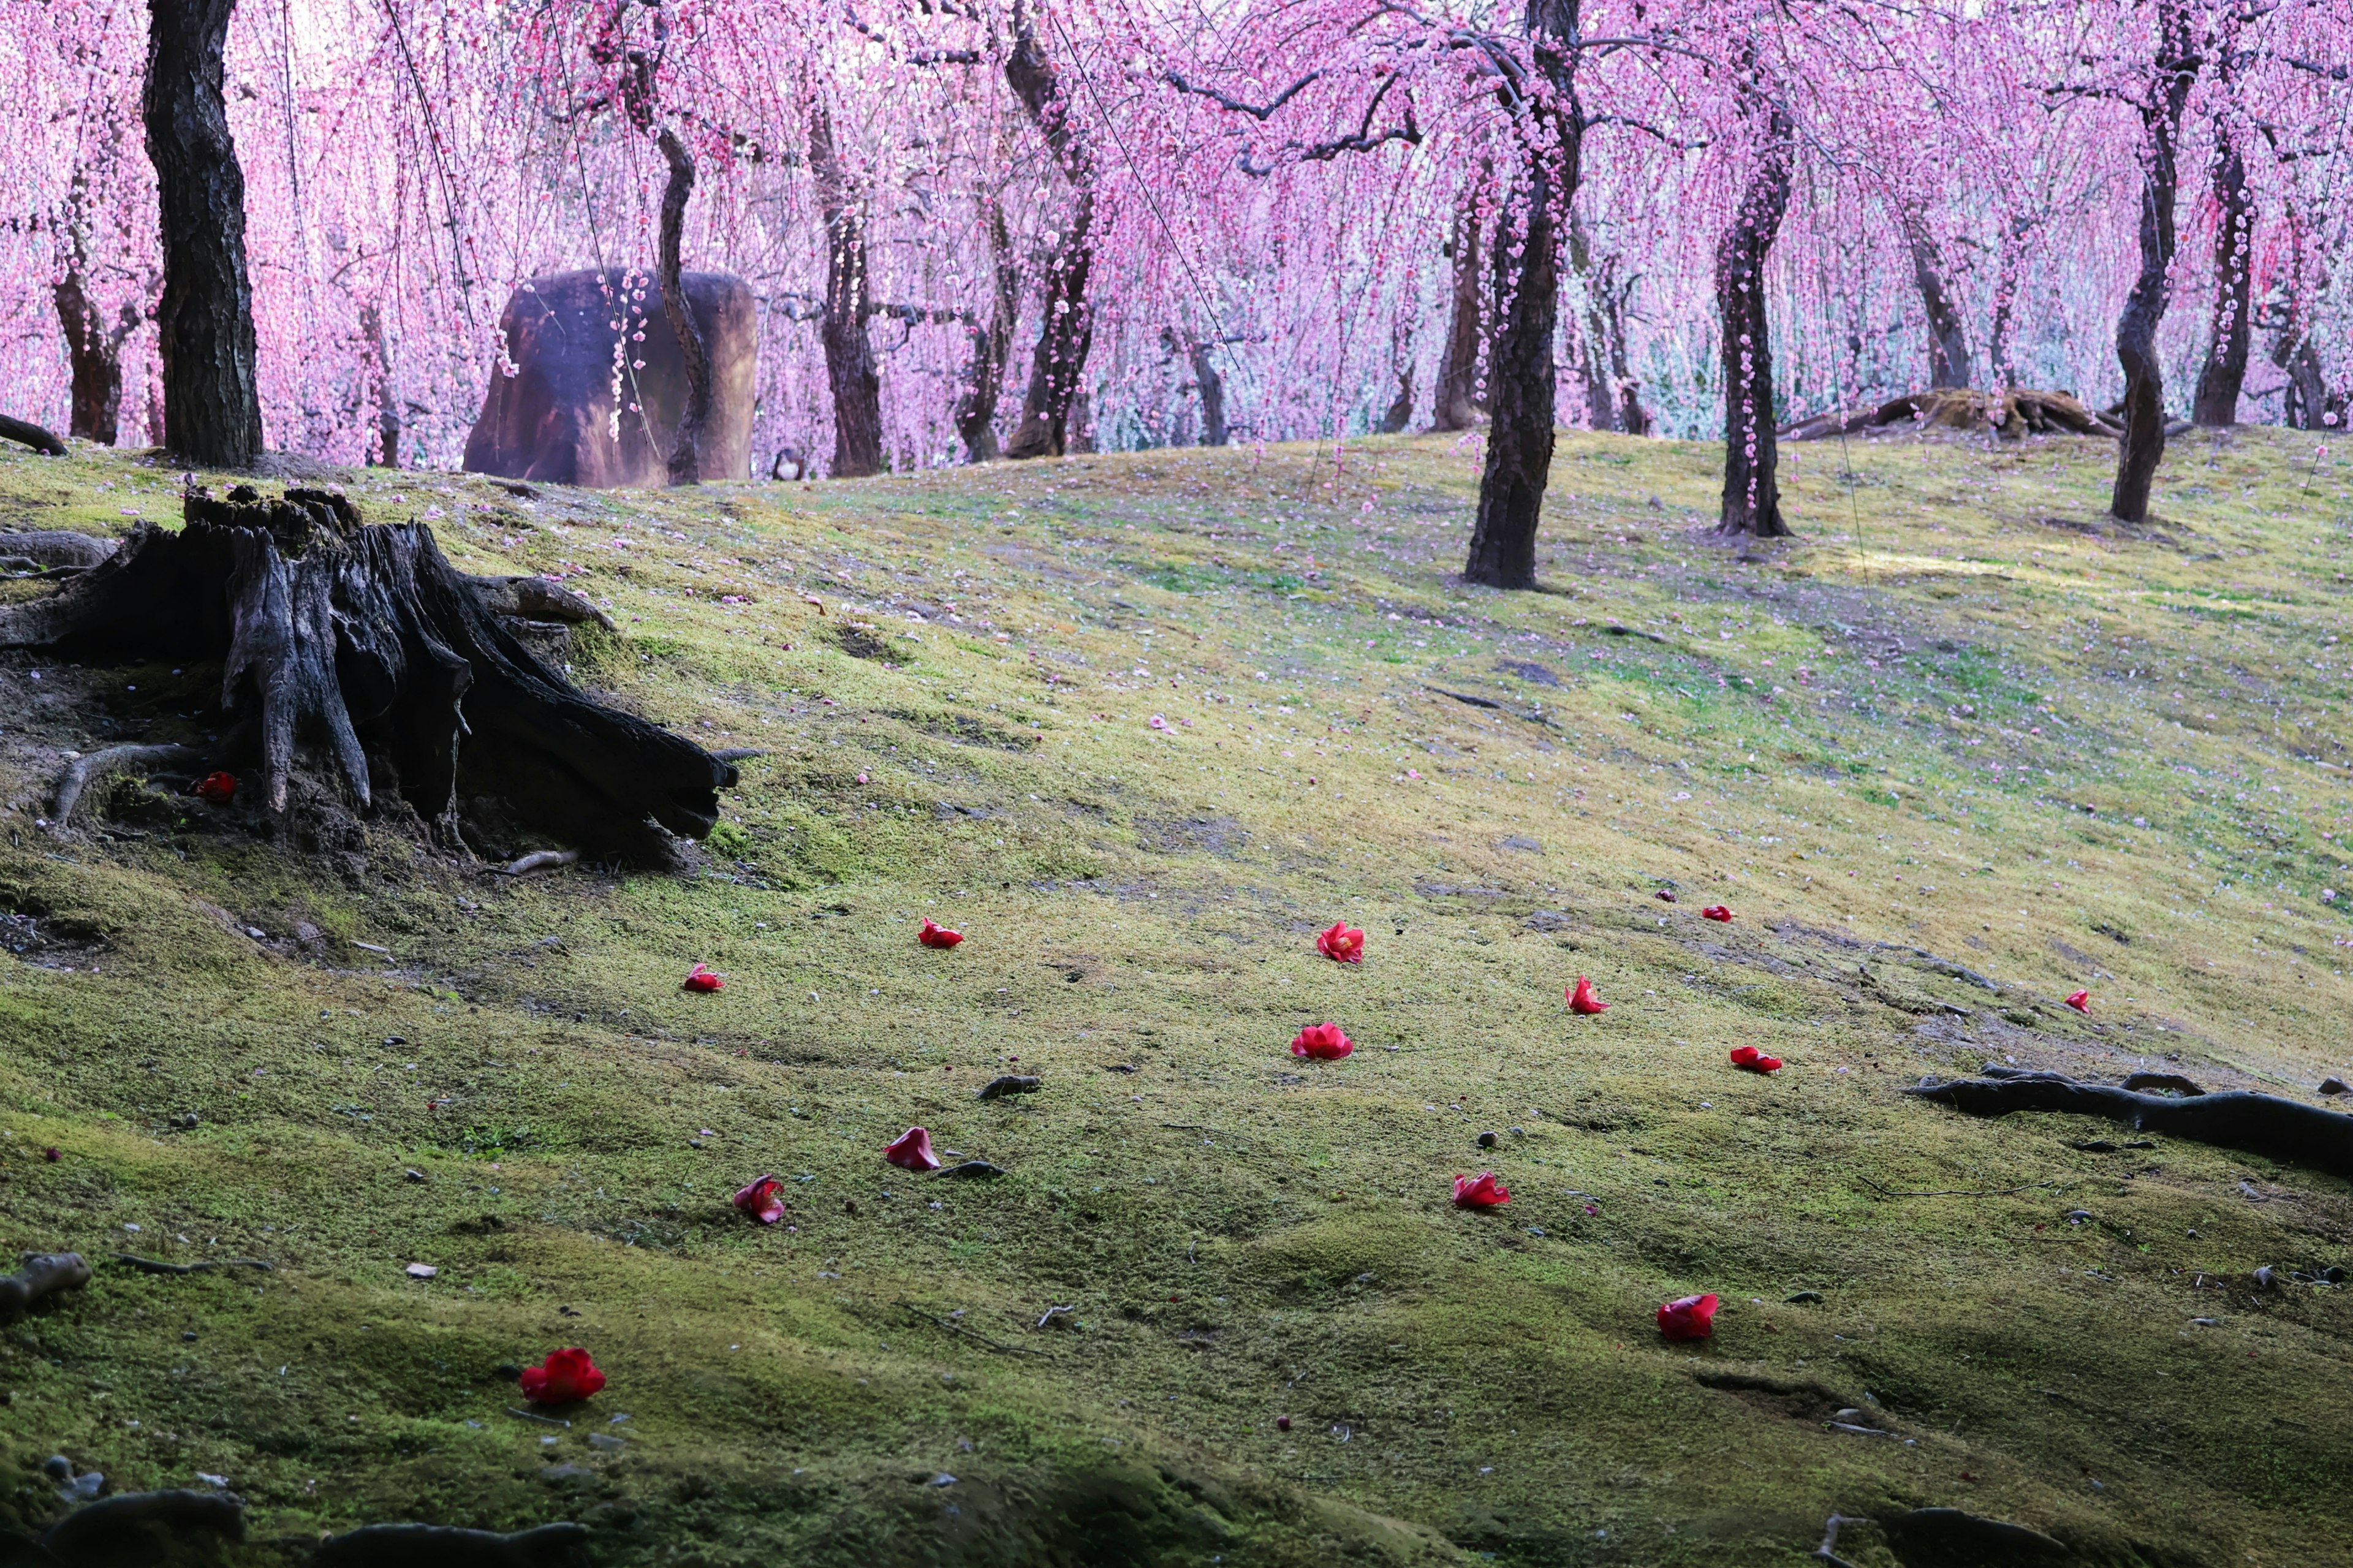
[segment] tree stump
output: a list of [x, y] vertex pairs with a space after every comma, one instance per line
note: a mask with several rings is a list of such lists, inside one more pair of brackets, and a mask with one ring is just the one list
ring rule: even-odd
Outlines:
[[674, 859], [676, 837], [701, 839], [717, 822], [717, 791], [736, 783], [737, 768], [654, 724], [592, 700], [532, 652], [497, 612], [544, 613], [545, 591], [457, 573], [422, 523], [367, 524], [342, 494], [294, 487], [272, 500], [241, 485], [219, 499], [196, 487], [184, 496], [185, 528], [174, 533], [143, 522], [111, 556], [47, 596], [0, 610], [0, 647], [41, 649], [88, 661], [152, 658], [222, 663], [221, 709], [238, 721], [199, 767], [259, 768], [262, 799], [272, 815], [284, 813], [301, 744], [320, 746], [360, 808], [402, 799], [448, 847], [526, 832], [603, 856], [659, 865]]

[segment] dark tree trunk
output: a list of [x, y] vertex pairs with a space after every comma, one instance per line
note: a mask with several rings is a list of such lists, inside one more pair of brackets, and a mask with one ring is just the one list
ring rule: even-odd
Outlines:
[[1207, 447], [1225, 447], [1229, 443], [1225, 407], [1225, 390], [1222, 377], [1213, 361], [1208, 345], [1197, 336], [1188, 333], [1185, 339], [1189, 365], [1202, 403], [1203, 426], [1200, 445]]
[[1005, 77], [1042, 136], [1071, 190], [1072, 205], [1063, 223], [1044, 279], [1040, 327], [1024, 400], [1022, 419], [1005, 452], [1013, 458], [1061, 455], [1070, 448], [1071, 407], [1083, 387], [1084, 367], [1091, 349], [1092, 319], [1088, 299], [1095, 179], [1091, 151], [1078, 128], [1060, 80], [1039, 43], [1028, 0], [1018, 0], [1014, 9], [1014, 47], [1004, 62]]
[[399, 448], [403, 426], [401, 409], [395, 386], [390, 353], [385, 332], [382, 308], [372, 301], [361, 307], [362, 333], [370, 353], [370, 394], [376, 405], [376, 447], [366, 458], [369, 466], [396, 469], [400, 467]]
[[691, 310], [681, 279], [681, 241], [685, 211], [695, 183], [695, 165], [677, 134], [665, 126], [657, 139], [669, 170], [660, 212], [659, 277], [664, 312], [680, 346], [687, 394], [667, 460], [668, 482], [672, 488], [700, 483], [702, 439], [711, 418], [713, 398], [712, 358]]
[[820, 106], [810, 113], [809, 161], [817, 181], [828, 242], [826, 299], [820, 329], [834, 409], [837, 440], [830, 471], [835, 478], [867, 477], [883, 470], [882, 437], [878, 371], [867, 326], [875, 308], [871, 297], [865, 216], [860, 193], [852, 189], [837, 151], [829, 112]]
[[[187, 492], [181, 531], [142, 524], [111, 557], [49, 596], [0, 609], [0, 646], [104, 659], [220, 660], [223, 710], [243, 721], [223, 739], [192, 749], [201, 767], [259, 767], [261, 801], [273, 815], [286, 811], [301, 741], [320, 742], [352, 797], [364, 808], [396, 794], [453, 847], [461, 826], [479, 836], [533, 832], [591, 849], [663, 863], [671, 852], [662, 832], [701, 838], [716, 822], [718, 789], [733, 784], [737, 770], [676, 735], [589, 700], [527, 648], [495, 607], [504, 602], [526, 616], [548, 614], [559, 593], [540, 583], [496, 584], [457, 574], [423, 524], [365, 525], [342, 495], [297, 489], [271, 500], [241, 485], [218, 500], [201, 489]], [[596, 614], [585, 602], [554, 612], [585, 621]]]
[[2210, 347], [2194, 395], [2192, 420], [2199, 426], [2225, 427], [2234, 425], [2250, 353], [2252, 334], [2252, 258], [2255, 210], [2245, 165], [2225, 114], [2215, 115], [2216, 145], [2211, 168], [2211, 186], [2218, 206], [2214, 288]]
[[1596, 261], [1581, 225], [1572, 214], [1568, 244], [1571, 265], [1584, 281], [1588, 304], [1583, 325], [1585, 374], [1591, 427], [1633, 435], [1648, 435], [1651, 422], [1640, 401], [1639, 384], [1632, 373], [1625, 323], [1631, 280], [1620, 275], [1618, 256], [1606, 252]]
[[976, 322], [971, 326], [971, 354], [953, 419], [972, 463], [988, 461], [1001, 455], [995, 425], [1010, 345], [1019, 311], [1019, 275], [1000, 199], [993, 194], [982, 197], [984, 226], [992, 261], [993, 283], [989, 318], [985, 325]]
[[117, 323], [106, 323], [87, 293], [79, 254], [52, 289], [68, 350], [70, 368], [69, 435], [108, 446], [118, 444], [121, 393], [121, 345], [141, 321], [136, 306], [126, 304]]
[[1764, 267], [1791, 194], [1793, 123], [1777, 102], [1768, 110], [1762, 146], [1734, 223], [1719, 242], [1715, 260], [1715, 287], [1722, 318], [1726, 451], [1719, 532], [1782, 538], [1791, 533], [1779, 510], [1772, 364]]
[[2018, 385], [2017, 370], [2011, 359], [2010, 343], [2026, 242], [2039, 226], [2036, 219], [2013, 213], [2004, 225], [2000, 244], [1994, 300], [1987, 345], [1989, 371], [1999, 389], [2006, 390]]
[[1381, 433], [1392, 435], [1405, 432], [1410, 425], [1414, 405], [1414, 388], [1412, 369], [1409, 365], [1398, 368], [1396, 372], [1398, 385], [1397, 394], [1384, 414], [1379, 427]]
[[2143, 180], [2138, 229], [2139, 269], [2116, 329], [2116, 353], [2125, 376], [2124, 432], [2110, 510], [2117, 520], [2138, 523], [2147, 520], [2150, 490], [2166, 443], [2161, 365], [2156, 339], [2168, 302], [2168, 275], [2176, 247], [2175, 216], [2179, 124], [2198, 70], [2187, 0], [2158, 0], [2157, 67], [2140, 108], [2143, 131], [2138, 153]]
[[1961, 313], [1948, 292], [1942, 258], [1922, 214], [1906, 206], [1900, 214], [1903, 230], [1928, 329], [1929, 388], [1966, 388], [1973, 383], [1973, 368]]
[[1447, 432], [1469, 429], [1484, 416], [1477, 398], [1479, 358], [1482, 339], [1482, 310], [1486, 279], [1481, 259], [1479, 200], [1484, 190], [1484, 180], [1466, 194], [1456, 214], [1447, 249], [1452, 262], [1452, 290], [1448, 331], [1433, 388], [1432, 431]]
[[1557, 321], [1561, 220], [1573, 203], [1581, 171], [1582, 110], [1576, 95], [1574, 56], [1563, 46], [1577, 36], [1580, 0], [1526, 0], [1525, 23], [1543, 90], [1518, 104], [1518, 131], [1526, 154], [1515, 234], [1517, 252], [1498, 235], [1496, 248], [1502, 313], [1489, 352], [1489, 431], [1479, 500], [1464, 573], [1467, 581], [1501, 588], [1527, 589], [1535, 587], [1535, 547], [1555, 438], [1556, 380], [1554, 343]]
[[257, 351], [245, 251], [244, 185], [225, 110], [223, 47], [235, 0], [154, 0], [142, 106], [147, 149], [158, 177], [164, 282], [157, 315], [165, 423], [164, 446], [178, 459], [215, 468], [250, 468], [263, 448], [256, 367]]

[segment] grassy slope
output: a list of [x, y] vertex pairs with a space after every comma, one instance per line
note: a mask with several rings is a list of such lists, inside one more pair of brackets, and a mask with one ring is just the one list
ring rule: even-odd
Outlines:
[[[2177, 442], [2158, 489], [2173, 530], [2146, 542], [2071, 531], [2105, 497], [2106, 447], [1894, 443], [1796, 454], [1797, 545], [1743, 559], [1694, 532], [1715, 483], [1706, 446], [1565, 437], [1535, 595], [1458, 586], [1477, 454], [1440, 440], [1104, 458], [841, 485], [520, 499], [453, 476], [343, 475], [372, 514], [428, 513], [464, 564], [584, 574], [624, 630], [575, 649], [576, 675], [714, 745], [760, 745], [702, 877], [493, 879], [391, 837], [290, 856], [228, 815], [114, 797], [138, 835], [56, 837], [34, 825], [62, 746], [165, 729], [215, 671], [0, 669], [1, 889], [48, 942], [0, 973], [0, 1212], [8, 1246], [268, 1257], [278, 1269], [158, 1279], [117, 1270], [0, 1344], [11, 1465], [61, 1449], [132, 1487], [228, 1475], [273, 1536], [396, 1516], [499, 1524], [590, 1516], [615, 1563], [1145, 1560], [1757, 1563], [1802, 1562], [1825, 1517], [1946, 1503], [2040, 1524], [2102, 1561], [2300, 1564], [2345, 1557], [2348, 1310], [2326, 1287], [2253, 1296], [2249, 1269], [2342, 1261], [2353, 1209], [2342, 1183], [2196, 1145], [2083, 1151], [2116, 1128], [2046, 1116], [1981, 1124], [1897, 1097], [1900, 1083], [1996, 1059], [2114, 1073], [2147, 1063], [2302, 1094], [2346, 1060], [2342, 831], [2346, 480], [2280, 435]], [[165, 472], [88, 453], [0, 461], [10, 521], [111, 527], [173, 511]], [[496, 1365], [586, 1344], [613, 1382], [567, 1429], [516, 1418]], [[993, 1184], [913, 1181], [875, 1153], [909, 1121], [1015, 1173]], [[1662, 1346], [1651, 1309], [1697, 1289], [1726, 1300], [1712, 1343]], [[726, 1194], [763, 1169], [788, 1177], [795, 1230], [739, 1222]], [[1515, 1193], [1500, 1215], [1452, 1211], [1448, 1178], [1492, 1166]], [[1346, 1063], [1293, 1064], [1290, 1036], [1328, 1016], [1359, 1042]], [[1345, 916], [1373, 933], [1361, 970], [1319, 961], [1310, 932]], [[1041, 1094], [984, 1106], [972, 1090], [1000, 1069], [1042, 1072]], [[1769, 1082], [1726, 1068], [1742, 1041], [1788, 1059]], [[1560, 996], [1581, 972], [1616, 1005], [1579, 1021]], [[913, 944], [924, 914], [970, 933], [953, 953]], [[697, 959], [728, 975], [717, 996], [676, 989]], [[1825, 1430], [1847, 1403], [1893, 1439]]]

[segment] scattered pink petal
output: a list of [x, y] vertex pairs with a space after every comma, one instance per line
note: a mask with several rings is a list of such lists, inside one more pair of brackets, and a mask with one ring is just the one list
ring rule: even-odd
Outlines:
[[923, 1126], [913, 1126], [884, 1149], [884, 1157], [888, 1163], [910, 1171], [927, 1172], [941, 1169], [941, 1162], [933, 1150], [929, 1133]]

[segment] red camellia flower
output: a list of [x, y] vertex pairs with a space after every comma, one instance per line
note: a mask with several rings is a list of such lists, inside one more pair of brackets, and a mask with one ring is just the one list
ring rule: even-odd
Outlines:
[[1720, 922], [1729, 922], [1735, 918], [1727, 907], [1721, 905], [1706, 906], [1701, 911], [1703, 918]]
[[62, 1158], [61, 1152], [57, 1147], [51, 1146], [44, 1149], [43, 1153], [44, 1160], [48, 1163], [60, 1163]]
[[1730, 1059], [1733, 1065], [1763, 1074], [1768, 1074], [1781, 1068], [1784, 1064], [1780, 1058], [1766, 1055], [1754, 1047], [1746, 1045], [1731, 1049]]
[[1361, 963], [1366, 935], [1362, 930], [1349, 927], [1345, 921], [1336, 921], [1335, 925], [1318, 935], [1316, 944], [1319, 952], [1335, 962]]
[[1682, 1298], [1662, 1305], [1657, 1311], [1657, 1323], [1663, 1337], [1670, 1341], [1693, 1341], [1712, 1337], [1712, 1318], [1718, 1309], [1719, 1298], [1714, 1293]]
[[575, 1346], [550, 1353], [543, 1366], [524, 1368], [519, 1378], [522, 1394], [532, 1403], [553, 1405], [566, 1404], [591, 1397], [607, 1384], [607, 1375], [595, 1365], [588, 1351]]
[[1291, 1044], [1291, 1050], [1295, 1057], [1324, 1060], [1334, 1060], [1347, 1057], [1353, 1052], [1353, 1043], [1336, 1024], [1328, 1022], [1303, 1028]]
[[964, 940], [963, 934], [956, 931], [941, 927], [927, 917], [923, 921], [918, 934], [919, 942], [927, 947], [944, 949], [953, 948]]
[[1572, 1011], [1581, 1015], [1598, 1015], [1607, 1010], [1610, 1004], [1600, 1001], [1595, 994], [1590, 982], [1586, 976], [1580, 975], [1567, 995], [1568, 1005]]
[[722, 989], [724, 983], [720, 975], [708, 970], [704, 964], [697, 963], [682, 983], [682, 989], [701, 993], [713, 993]]
[[769, 1225], [776, 1224], [783, 1216], [785, 1210], [781, 1200], [782, 1182], [775, 1174], [763, 1174], [735, 1193], [733, 1199], [733, 1207], [745, 1215]]
[[232, 802], [237, 786], [237, 779], [228, 772], [215, 772], [203, 778], [195, 787], [195, 794], [208, 805], [226, 805]]
[[2065, 998], [2065, 1005], [2084, 1014], [2088, 1015], [2088, 990], [2079, 990]]
[[1457, 1174], [1453, 1182], [1453, 1204], [1460, 1208], [1493, 1208], [1508, 1203], [1510, 1194], [1507, 1190], [1498, 1185], [1496, 1177], [1493, 1172], [1482, 1172], [1474, 1178]]
[[1659, 900], [1672, 904], [1678, 901], [1676, 894], [1671, 889], [1662, 889], [1657, 891], [1654, 896]]
[[920, 1126], [913, 1126], [883, 1151], [884, 1159], [893, 1165], [914, 1172], [929, 1172], [940, 1169], [942, 1163], [934, 1152], [927, 1130]]

